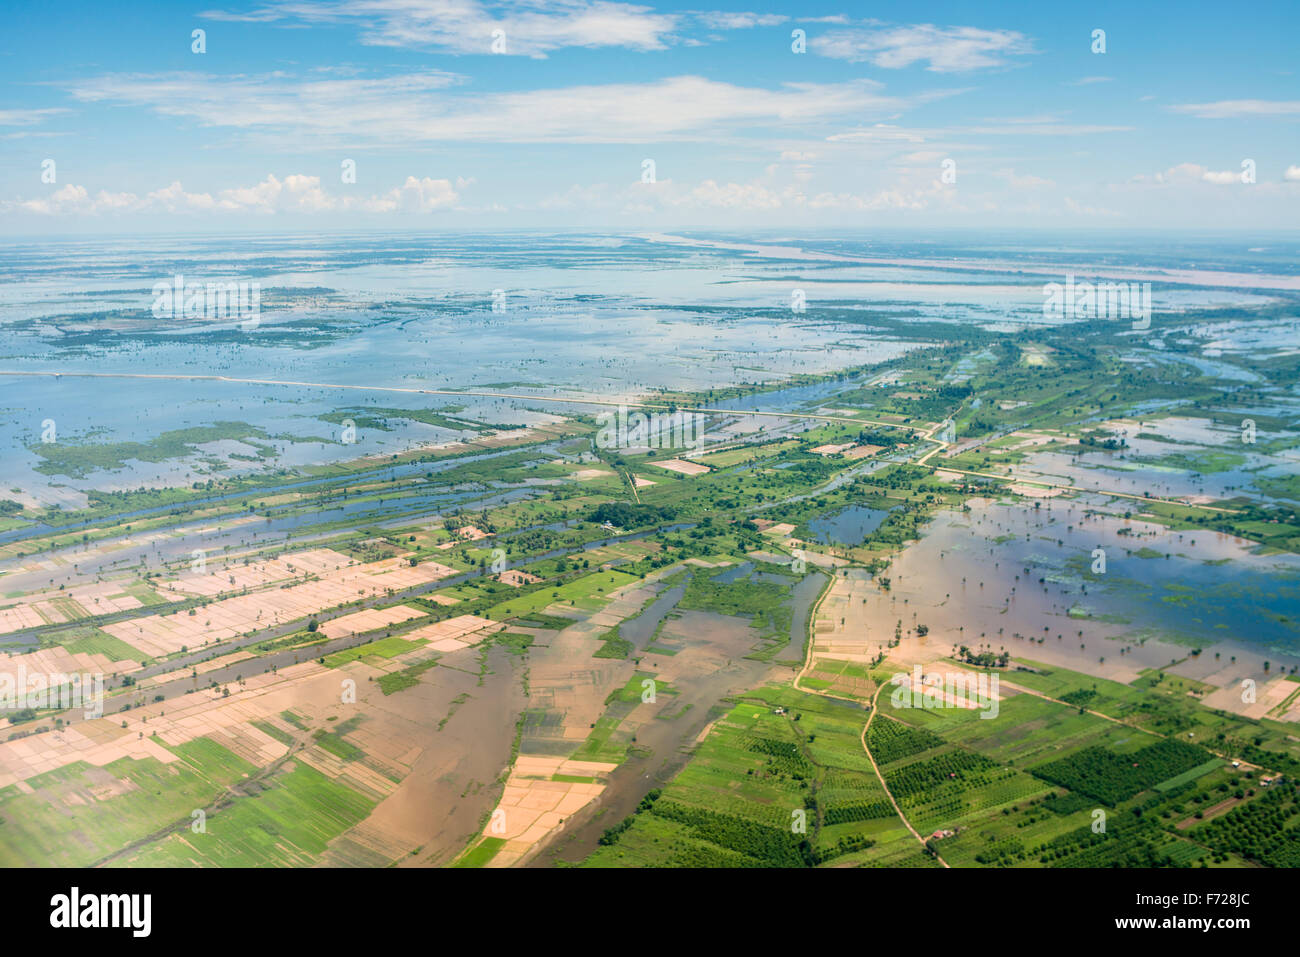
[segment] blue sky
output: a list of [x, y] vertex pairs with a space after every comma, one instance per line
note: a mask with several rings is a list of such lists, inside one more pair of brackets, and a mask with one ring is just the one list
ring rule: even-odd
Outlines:
[[[1279, 229], [1300, 223], [1300, 98], [1294, 56], [1300, 9], [1295, 3], [1180, 3], [1144, 10], [1132, 3], [896, 3], [804, 5], [619, 3], [611, 0], [297, 0], [47, 4], [11, 1], [0, 45], [0, 230], [5, 234], [266, 229], [576, 227], [638, 231], [698, 227], [785, 229], [904, 227]], [[1093, 52], [1093, 30], [1105, 30], [1105, 53]], [[193, 52], [194, 30], [204, 30], [205, 53]], [[806, 52], [793, 52], [795, 30], [804, 31]], [[1254, 161], [1254, 183], [1242, 182], [1246, 161]], [[646, 159], [654, 162], [654, 182], [642, 181]], [[355, 182], [345, 181], [345, 161], [355, 163]]]

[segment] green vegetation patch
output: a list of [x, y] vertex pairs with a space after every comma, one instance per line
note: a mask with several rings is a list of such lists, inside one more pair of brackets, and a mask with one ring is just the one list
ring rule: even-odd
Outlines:
[[457, 868], [481, 868], [487, 865], [506, 844], [505, 838], [485, 837], [458, 861], [453, 866]]
[[437, 666], [437, 659], [417, 663], [399, 671], [381, 675], [377, 682], [381, 691], [385, 695], [390, 695], [419, 684], [419, 676], [425, 672]]
[[634, 649], [633, 643], [621, 637], [619, 633], [619, 627], [617, 625], [601, 636], [602, 646], [594, 652], [593, 657], [603, 658], [626, 659]]
[[256, 767], [210, 739], [200, 738], [170, 748], [181, 760], [166, 764], [154, 759], [121, 759], [99, 769], [81, 761], [27, 780], [34, 792], [25, 793], [12, 784], [0, 790], [0, 866], [87, 867], [170, 825], [188, 828], [193, 808], [206, 808], [232, 785], [256, 771]]
[[423, 643], [410, 641], [397, 637], [387, 637], [375, 641], [366, 643], [351, 649], [343, 650], [324, 657], [324, 663], [326, 667], [334, 668], [370, 655], [387, 659], [403, 653], [424, 647]]
[[158, 840], [124, 862], [135, 867], [170, 867], [203, 866], [235, 867], [310, 866], [318, 862], [332, 840], [362, 821], [372, 810], [376, 802], [304, 764], [296, 761], [291, 771], [277, 775], [260, 793], [236, 799], [233, 804], [208, 815], [205, 834], [193, 834], [187, 829]]
[[365, 755], [362, 750], [344, 739], [340, 734], [328, 731], [318, 730], [313, 734], [314, 742], [324, 750], [345, 761], [353, 761], [361, 758]]
[[113, 661], [139, 661], [142, 653], [137, 649], [116, 637], [93, 628], [65, 643], [64, 647], [71, 653], [101, 654]]
[[483, 613], [486, 617], [502, 621], [510, 618], [531, 617], [553, 604], [568, 605], [587, 611], [598, 611], [609, 599], [610, 593], [626, 585], [638, 581], [636, 577], [617, 570], [608, 570], [587, 575], [557, 587], [549, 584], [495, 605]]
[[1046, 781], [1092, 797], [1112, 807], [1146, 789], [1205, 764], [1212, 757], [1204, 749], [1184, 742], [1166, 739], [1131, 753], [1120, 754], [1100, 746], [1089, 747], [1067, 757], [1030, 769], [1031, 773]]
[[[226, 440], [242, 441], [256, 438], [265, 439], [269, 437], [264, 430], [246, 423], [222, 421], [213, 424], [165, 432], [147, 443], [125, 442], [76, 445], [63, 441], [51, 443], [34, 443], [28, 448], [43, 460], [33, 468], [45, 474], [84, 478], [96, 470], [120, 470], [131, 460], [153, 463], [185, 457], [195, 453], [197, 445]], [[269, 454], [274, 454], [274, 446], [262, 446]]]
[[1193, 830], [1192, 836], [1222, 854], [1235, 854], [1266, 866], [1289, 868], [1300, 867], [1300, 797], [1294, 787], [1274, 786], [1272, 789]]
[[944, 739], [926, 730], [908, 727], [900, 722], [883, 718], [872, 722], [867, 734], [867, 744], [878, 763], [884, 765], [932, 749], [944, 743]]

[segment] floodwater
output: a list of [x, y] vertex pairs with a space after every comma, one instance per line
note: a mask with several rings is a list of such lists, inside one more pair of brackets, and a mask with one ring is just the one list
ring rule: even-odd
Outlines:
[[871, 637], [891, 636], [897, 620], [907, 629], [924, 623], [930, 634], [919, 641], [937, 644], [945, 653], [958, 644], [992, 649], [1130, 682], [1142, 668], [1167, 666], [1199, 644], [1207, 649], [1194, 664], [1205, 680], [1226, 682], [1237, 677], [1265, 677], [1263, 661], [1287, 667], [1300, 663], [1300, 555], [1257, 556], [1246, 542], [1212, 532], [1171, 532], [1160, 526], [1106, 514], [1081, 502], [1044, 503], [1038, 508], [975, 501], [970, 512], [939, 512], [918, 541], [907, 548], [890, 565], [891, 591], [873, 594], [864, 612]]
[[889, 514], [889, 510], [875, 509], [857, 505], [849, 505], [835, 512], [811, 520], [807, 523], [813, 534], [814, 540], [822, 544], [835, 544], [849, 546], [859, 545], [882, 524]]
[[[521, 236], [374, 235], [90, 240], [0, 246], [0, 370], [63, 373], [59, 378], [0, 377], [0, 482], [43, 504], [80, 508], [86, 490], [185, 484], [211, 476], [327, 462], [450, 441], [460, 430], [387, 416], [393, 429], [358, 426], [354, 444], [345, 443], [340, 426], [321, 417], [353, 408], [436, 409], [483, 422], [540, 424], [571, 408], [546, 404], [541, 394], [631, 399], [660, 390], [708, 390], [743, 382], [766, 383], [885, 362], [932, 343], [933, 331], [911, 336], [907, 323], [952, 323], [1013, 330], [1043, 324], [1043, 278], [1058, 280], [1088, 253], [1074, 248], [1062, 273], [1025, 271], [1004, 243], [996, 249], [959, 248], [970, 265], [941, 264], [945, 242], [887, 243], [890, 257], [921, 256], [926, 268], [879, 260], [883, 247], [873, 238], [835, 240], [836, 260], [817, 254], [817, 241], [786, 249], [668, 238], [540, 234]], [[162, 433], [219, 422], [245, 422], [263, 432], [253, 439], [274, 449], [267, 462], [252, 462], [249, 448], [225, 442], [159, 463], [128, 458], [123, 467], [78, 478], [35, 472], [47, 422], [62, 443], [150, 442]], [[262, 288], [260, 316], [250, 329], [223, 319], [155, 319], [151, 287], [178, 274], [191, 281], [256, 281]], [[1140, 361], [1183, 362], [1227, 380], [1250, 381], [1255, 375], [1228, 361], [1237, 342], [1285, 344], [1285, 335], [1228, 321], [1216, 325], [1201, 356], [1172, 355], [1152, 345]], [[1155, 283], [1155, 310], [1246, 308], [1275, 299], [1255, 291]], [[762, 398], [719, 401], [719, 408], [780, 411], [829, 402], [843, 384], [796, 385]], [[321, 385], [77, 378], [78, 372], [223, 376]], [[540, 395], [536, 400], [373, 391], [376, 389], [471, 389]], [[1097, 248], [1098, 262], [1144, 265], [1160, 255]], [[1239, 269], [1242, 252], [1225, 247], [1208, 258]], [[889, 317], [899, 324], [884, 329], [875, 317]], [[1022, 255], [1045, 255], [1034, 243]]]

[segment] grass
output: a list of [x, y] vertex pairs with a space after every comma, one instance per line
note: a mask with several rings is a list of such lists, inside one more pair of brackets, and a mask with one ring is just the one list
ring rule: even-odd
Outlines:
[[320, 861], [332, 840], [362, 821], [372, 810], [375, 802], [307, 765], [295, 762], [293, 768], [279, 774], [270, 787], [254, 795], [237, 798], [231, 806], [207, 815], [206, 833], [194, 834], [188, 830], [169, 835], [128, 856], [122, 865], [134, 867], [171, 867], [210, 866], [231, 867], [310, 866]]
[[75, 444], [64, 441], [49, 443], [35, 443], [28, 448], [42, 459], [34, 468], [43, 474], [85, 478], [95, 471], [121, 469], [131, 460], [154, 463], [186, 457], [194, 453], [198, 444], [227, 440], [244, 440], [269, 437], [264, 430], [246, 423], [223, 421], [207, 425], [165, 432], [146, 443], [134, 442]]
[[[169, 825], [190, 823], [192, 809], [207, 807], [230, 787], [257, 769], [211, 739], [201, 738], [169, 748], [180, 760], [167, 765], [153, 758], [137, 760], [123, 758], [99, 769], [80, 761], [28, 780], [35, 793], [23, 793], [13, 785], [0, 790], [0, 866], [39, 866], [86, 867]], [[104, 790], [115, 781], [120, 785]]]
[[390, 673], [380, 676], [377, 682], [381, 691], [385, 695], [390, 695], [419, 684], [419, 676], [425, 672], [437, 666], [437, 659], [415, 664], [399, 671]]
[[[393, 431], [389, 419], [415, 421], [455, 431], [481, 431], [488, 426], [476, 421], [447, 415], [445, 411], [426, 409], [407, 409], [373, 406], [360, 406], [336, 410], [319, 416], [322, 420], [339, 425], [349, 418], [359, 430], [369, 428], [384, 431]], [[459, 411], [462, 407], [453, 406], [450, 410]]]
[[92, 627], [73, 639], [64, 643], [64, 647], [71, 653], [101, 654], [113, 661], [139, 661], [144, 654], [122, 640]]
[[568, 605], [587, 611], [597, 611], [607, 603], [610, 593], [625, 585], [639, 581], [635, 577], [616, 570], [610, 570], [587, 575], [557, 587], [546, 584], [531, 592], [500, 603], [487, 610], [484, 616], [497, 620], [535, 616], [553, 604]]
[[602, 645], [593, 653], [593, 657], [604, 658], [626, 659], [634, 649], [633, 643], [621, 637], [619, 633], [619, 627], [617, 625], [601, 636]]
[[492, 636], [491, 643], [503, 647], [513, 655], [523, 657], [534, 642], [534, 636], [527, 633], [502, 631]]
[[256, 720], [249, 723], [254, 727], [285, 745], [292, 745], [294, 741], [293, 736], [289, 733], [267, 721], [258, 721]]
[[485, 837], [459, 860], [453, 866], [457, 868], [480, 868], [486, 866], [507, 843], [503, 838]]
[[403, 653], [424, 647], [424, 643], [409, 641], [396, 637], [388, 637], [325, 656], [324, 663], [326, 667], [336, 668], [353, 661], [369, 656], [388, 659]]
[[[785, 688], [769, 687], [749, 694], [722, 715], [693, 757], [650, 806], [606, 834], [610, 841], [583, 862], [584, 866], [795, 866], [876, 862], [926, 866], [921, 850], [889, 806], [857, 737], [866, 718], [861, 709], [842, 707], [831, 701]], [[802, 814], [805, 830], [794, 830]]]
[[315, 744], [331, 754], [345, 761], [355, 761], [364, 756], [364, 751], [347, 741], [339, 733], [317, 730], [313, 736]]
[[623, 720], [642, 703], [643, 695], [648, 691], [645, 681], [652, 681], [655, 696], [677, 694], [666, 682], [657, 682], [649, 672], [637, 672], [624, 685], [611, 692], [606, 699], [606, 711], [596, 722], [587, 738], [571, 757], [576, 760], [582, 760], [620, 763], [626, 759], [628, 749], [631, 744], [631, 732], [619, 730]]

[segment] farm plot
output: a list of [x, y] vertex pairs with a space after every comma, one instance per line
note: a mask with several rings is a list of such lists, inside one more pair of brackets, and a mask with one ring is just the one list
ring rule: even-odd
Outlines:
[[860, 735], [866, 717], [861, 709], [785, 688], [769, 687], [752, 692], [717, 721], [693, 758], [661, 794], [655, 794], [630, 818], [610, 829], [586, 865], [791, 867], [856, 865], [889, 862], [934, 863], [923, 856], [889, 804], [861, 748]]

